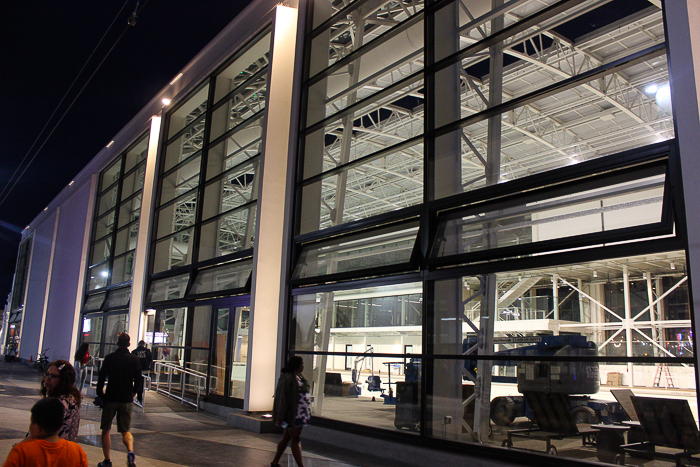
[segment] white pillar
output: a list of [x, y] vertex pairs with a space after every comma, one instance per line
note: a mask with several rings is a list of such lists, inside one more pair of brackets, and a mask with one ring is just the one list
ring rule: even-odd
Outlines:
[[145, 288], [147, 276], [148, 253], [150, 248], [149, 236], [150, 220], [153, 216], [153, 204], [156, 187], [156, 172], [157, 152], [161, 127], [161, 116], [153, 116], [151, 121], [143, 189], [137, 241], [134, 260], [134, 269], [129, 315], [128, 333], [131, 338], [131, 349], [135, 348], [138, 341], [141, 337], [141, 322], [146, 323], [141, 318], [142, 308], [145, 298], [146, 292]]
[[276, 380], [277, 358], [283, 334], [281, 317], [286, 300], [285, 291], [286, 255], [286, 232], [290, 219], [288, 206], [284, 200], [289, 200], [292, 181], [290, 175], [291, 161], [290, 126], [292, 106], [297, 28], [297, 9], [278, 5], [276, 9], [273, 34], [273, 43], [266, 115], [266, 126], [261, 167], [262, 180], [260, 186], [257, 216], [257, 243], [254, 254], [254, 266], [252, 280], [248, 363], [247, 367], [244, 409], [248, 411], [264, 411], [272, 408]]

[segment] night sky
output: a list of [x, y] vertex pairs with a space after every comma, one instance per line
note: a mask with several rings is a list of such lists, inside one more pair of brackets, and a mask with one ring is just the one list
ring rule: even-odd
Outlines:
[[[172, 78], [248, 4], [248, 0], [140, 0], [137, 24], [130, 28], [126, 22], [136, 7], [137, 0], [4, 0], [0, 22], [1, 67], [0, 74], [0, 191], [13, 183], [12, 175], [28, 151], [30, 155], [20, 168], [21, 172], [60, 117], [122, 33], [126, 31], [23, 176], [0, 206], [0, 303], [3, 308], [11, 288], [20, 233], [71, 180], [154, 95], [169, 83]], [[29, 150], [80, 70], [116, 16], [117, 19], [33, 150]]]

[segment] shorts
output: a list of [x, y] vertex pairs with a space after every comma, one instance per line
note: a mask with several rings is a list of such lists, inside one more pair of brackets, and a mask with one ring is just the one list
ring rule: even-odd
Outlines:
[[117, 417], [117, 428], [119, 433], [123, 433], [131, 431], [130, 430], [132, 409], [133, 403], [105, 402], [102, 414], [100, 428], [102, 430], [110, 430], [115, 414]]

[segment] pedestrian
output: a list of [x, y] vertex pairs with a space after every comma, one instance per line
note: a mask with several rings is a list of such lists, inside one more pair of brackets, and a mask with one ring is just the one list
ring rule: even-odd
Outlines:
[[[102, 364], [99, 374], [96, 390], [97, 396], [104, 401], [100, 427], [102, 431], [102, 448], [105, 458], [97, 467], [112, 467], [110, 454], [111, 448], [110, 432], [113, 419], [116, 414], [118, 431], [122, 436], [122, 440], [128, 451], [127, 456], [127, 466], [135, 467], [135, 455], [133, 451], [133, 437], [130, 432], [131, 424], [131, 417], [134, 395], [140, 393], [141, 381], [141, 366], [138, 357], [129, 353], [130, 337], [126, 332], [118, 335], [116, 351], [107, 355]], [[106, 391], [103, 391], [105, 380], [109, 381]]]
[[77, 437], [80, 426], [80, 420], [81, 394], [75, 386], [75, 370], [69, 362], [64, 360], [57, 360], [50, 363], [44, 372], [41, 384], [40, 394], [43, 398], [50, 397], [58, 398], [62, 403], [64, 407], [64, 413], [63, 424], [59, 432], [59, 437], [71, 441], [75, 441]]
[[[146, 347], [146, 342], [142, 340], [138, 342], [138, 347], [131, 352], [139, 358], [141, 366], [141, 374], [148, 376], [150, 371], [151, 364], [153, 360], [151, 351]], [[137, 394], [137, 399], [141, 404], [143, 401], [143, 390]]]
[[300, 441], [301, 432], [303, 427], [309, 424], [311, 414], [310, 409], [309, 384], [302, 374], [304, 367], [303, 359], [297, 355], [290, 358], [286, 365], [283, 369], [276, 388], [273, 409], [273, 421], [284, 430], [282, 438], [278, 444], [275, 456], [270, 467], [279, 467], [279, 462], [290, 440], [292, 453], [297, 465], [303, 467], [302, 452]]
[[9, 453], [3, 467], [88, 467], [87, 455], [77, 443], [63, 439], [58, 434], [63, 425], [64, 413], [64, 405], [58, 398], [48, 397], [37, 401], [30, 411], [30, 424], [29, 428], [30, 436], [13, 447]]
[[89, 344], [86, 342], [79, 347], [74, 356], [74, 366], [76, 370], [76, 384], [79, 391], [82, 391], [85, 381], [87, 374], [87, 364], [90, 359], [89, 348]]

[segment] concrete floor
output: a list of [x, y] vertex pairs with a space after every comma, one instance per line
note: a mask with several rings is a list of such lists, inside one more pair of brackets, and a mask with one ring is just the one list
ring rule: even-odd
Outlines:
[[[138, 467], [195, 466], [269, 466], [274, 453], [279, 436], [272, 434], [256, 434], [227, 426], [225, 420], [202, 412], [196, 412], [164, 397], [149, 391], [146, 396], [146, 412], [142, 414], [139, 408], [133, 412], [132, 431], [135, 441], [135, 449]], [[35, 370], [20, 363], [0, 361], [0, 463], [4, 461], [13, 444], [24, 438], [29, 424], [29, 409], [39, 398], [40, 374]], [[305, 465], [309, 467], [324, 467], [359, 466], [376, 467], [389, 465], [386, 459], [368, 457], [367, 454], [307, 440], [303, 442]], [[101, 410], [92, 405], [92, 397], [83, 399], [81, 410], [81, 425], [77, 441], [85, 451], [90, 465], [94, 466], [103, 459], [100, 441], [99, 423]], [[126, 451], [114, 425], [112, 435], [112, 460], [115, 466], [126, 462]], [[283, 467], [295, 465], [288, 448], [280, 463]]]

